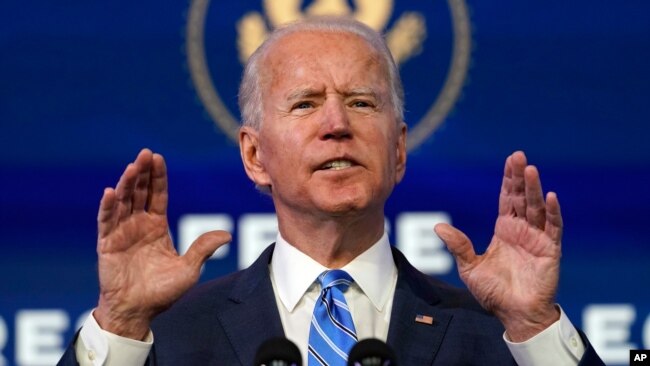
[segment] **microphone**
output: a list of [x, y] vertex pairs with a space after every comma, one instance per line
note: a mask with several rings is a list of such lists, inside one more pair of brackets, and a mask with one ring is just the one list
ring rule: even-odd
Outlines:
[[350, 351], [347, 366], [397, 366], [397, 363], [395, 355], [392, 349], [383, 341], [376, 339], [370, 338], [358, 342]]
[[297, 346], [292, 342], [286, 338], [282, 337], [278, 337], [269, 339], [262, 343], [258, 349], [255, 356], [254, 366], [302, 366], [302, 361], [300, 352]]

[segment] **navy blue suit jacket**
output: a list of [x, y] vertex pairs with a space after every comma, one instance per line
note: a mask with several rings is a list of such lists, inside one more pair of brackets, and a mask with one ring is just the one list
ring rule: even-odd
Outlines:
[[[284, 336], [283, 330], [273, 291], [268, 268], [274, 247], [270, 245], [250, 268], [198, 286], [190, 291], [170, 309], [158, 316], [152, 325], [155, 343], [148, 361], [150, 365], [252, 365], [255, 353], [260, 344], [271, 337]], [[393, 256], [398, 269], [398, 276], [387, 342], [395, 350], [400, 365], [487, 365], [516, 365], [502, 338], [504, 328], [497, 319], [482, 308], [468, 291], [451, 287], [416, 270], [397, 249], [393, 249]], [[583, 335], [587, 350], [579, 365], [604, 365]], [[59, 365], [76, 365], [74, 347], [70, 344]], [[418, 314], [431, 316], [434, 320], [431, 325], [414, 321]]]

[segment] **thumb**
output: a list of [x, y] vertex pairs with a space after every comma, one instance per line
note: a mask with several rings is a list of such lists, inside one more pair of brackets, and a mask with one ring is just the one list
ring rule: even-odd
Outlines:
[[434, 230], [440, 239], [444, 242], [448, 249], [455, 258], [460, 271], [461, 270], [470, 265], [475, 260], [476, 256], [472, 243], [468, 237], [463, 232], [448, 224], [444, 223], [435, 225]]
[[192, 244], [184, 256], [189, 263], [199, 268], [218, 248], [232, 240], [230, 233], [222, 230], [213, 231], [207, 232], [198, 237]]

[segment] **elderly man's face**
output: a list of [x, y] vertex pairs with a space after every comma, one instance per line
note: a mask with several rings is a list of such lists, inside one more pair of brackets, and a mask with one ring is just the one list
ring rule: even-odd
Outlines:
[[395, 184], [403, 178], [406, 156], [405, 148], [406, 128], [404, 123], [398, 122], [391, 103], [386, 68], [381, 58], [357, 35], [320, 32], [303, 32], [289, 35], [278, 41], [266, 57], [262, 71], [263, 119], [259, 132], [252, 132], [241, 140], [255, 147], [247, 153], [243, 147], [244, 161], [249, 175], [257, 184], [270, 186], [277, 212], [308, 213], [320, 212], [325, 215], [343, 215], [381, 209]]

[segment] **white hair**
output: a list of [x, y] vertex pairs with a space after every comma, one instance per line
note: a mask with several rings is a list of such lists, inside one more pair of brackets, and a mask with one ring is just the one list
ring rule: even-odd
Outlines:
[[359, 36], [373, 49], [380, 55], [386, 65], [391, 98], [391, 103], [398, 122], [403, 121], [404, 92], [398, 69], [386, 44], [384, 39], [380, 34], [364, 24], [348, 17], [331, 17], [312, 17], [288, 24], [275, 30], [251, 56], [245, 66], [239, 90], [239, 104], [243, 125], [252, 127], [257, 130], [260, 126], [263, 118], [262, 105], [262, 94], [260, 76], [263, 60], [275, 43], [283, 37], [297, 32], [312, 31], [336, 33], [347, 33]]

